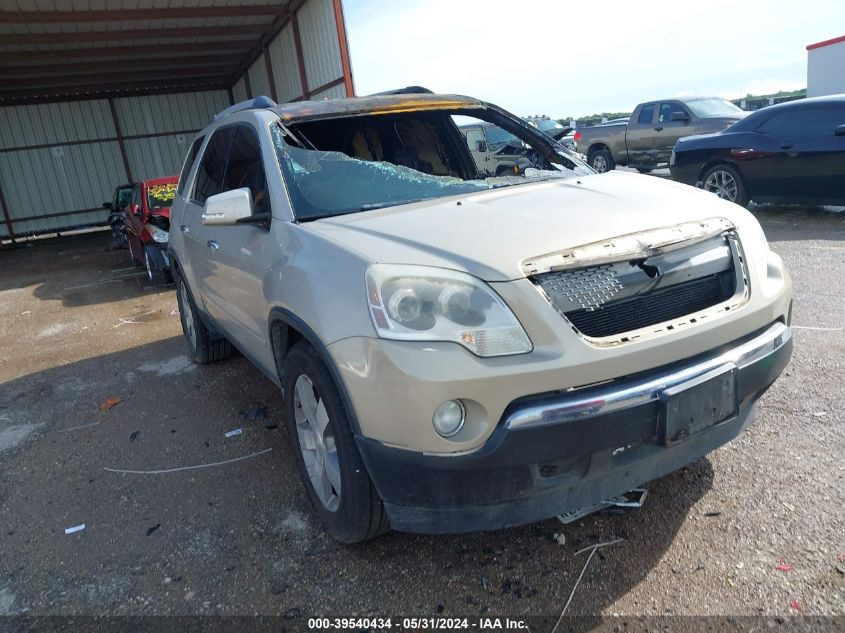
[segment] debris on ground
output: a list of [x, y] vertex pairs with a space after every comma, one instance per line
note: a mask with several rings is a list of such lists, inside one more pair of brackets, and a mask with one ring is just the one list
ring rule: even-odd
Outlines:
[[583, 567], [561, 612], [559, 617], [552, 630], [552, 633], [556, 633], [559, 626], [564, 618], [565, 614], [571, 603], [577, 589], [595, 553], [601, 548], [611, 546], [625, 541], [620, 538], [611, 541], [595, 544], [577, 551], [574, 555], [577, 556], [587, 551], [591, 551]]
[[129, 439], [130, 443], [135, 441], [134, 440], [139, 436], [140, 432], [141, 431], [138, 430], [134, 431], [130, 434]]
[[264, 420], [267, 415], [267, 406], [256, 403], [244, 410], [238, 413], [248, 421], [253, 421]]
[[242, 430], [241, 428], [237, 428], [227, 432], [224, 434], [226, 438], [229, 438], [240, 435], [242, 434]]
[[825, 411], [816, 411], [818, 412], [814, 412], [811, 414], [815, 417], [823, 417], [827, 415], [827, 412]]
[[780, 559], [779, 564], [775, 566], [775, 570], [784, 572], [788, 572], [793, 571], [793, 567], [789, 564], [784, 561], [784, 559]]
[[723, 514], [719, 511], [707, 511], [709, 512], [705, 512], [703, 516], [708, 517], [717, 517]]
[[797, 611], [803, 614], [805, 612], [804, 611], [799, 601], [795, 599], [791, 599], [793, 600], [790, 600], [790, 606], [792, 609]]
[[265, 429], [272, 430], [278, 428], [278, 425], [276, 424], [267, 424], [266, 426], [265, 424]]
[[565, 534], [561, 533], [556, 533], [552, 536], [557, 543], [557, 544], [562, 546], [566, 544], [566, 539]]
[[85, 524], [81, 524], [79, 525], [66, 528], [65, 527], [64, 533], [67, 535], [79, 532], [85, 529]]
[[101, 411], [107, 411], [119, 404], [123, 401], [123, 397], [112, 397], [107, 399], [98, 406]]
[[147, 529], [146, 534], [148, 536], [152, 535], [153, 533], [161, 527], [160, 523], [157, 524]]

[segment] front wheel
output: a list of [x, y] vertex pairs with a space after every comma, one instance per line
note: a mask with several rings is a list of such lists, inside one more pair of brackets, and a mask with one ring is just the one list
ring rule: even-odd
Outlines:
[[704, 190], [714, 193], [720, 198], [733, 202], [743, 207], [747, 206], [749, 199], [742, 177], [736, 169], [728, 165], [716, 165], [708, 170], [702, 178]]
[[326, 531], [335, 539], [344, 543], [355, 543], [374, 537], [388, 529], [387, 517], [381, 501], [370, 479], [352, 434], [349, 420], [338, 389], [329, 371], [314, 349], [306, 343], [300, 342], [293, 346], [287, 356], [282, 378], [286, 422], [291, 445], [295, 448], [298, 468], [311, 505]]
[[615, 162], [610, 151], [606, 148], [592, 151], [587, 159], [591, 167], [598, 173], [604, 173], [615, 169]]

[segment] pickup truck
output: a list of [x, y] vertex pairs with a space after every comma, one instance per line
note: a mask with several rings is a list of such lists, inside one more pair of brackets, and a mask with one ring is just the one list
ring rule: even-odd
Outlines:
[[680, 137], [723, 131], [748, 114], [725, 99], [713, 97], [702, 98], [676, 99], [651, 101], [638, 105], [627, 122], [599, 125], [577, 131], [575, 137], [578, 151], [588, 157], [589, 164], [599, 173], [613, 170], [616, 165], [627, 165], [635, 168], [642, 173], [647, 173], [658, 166], [668, 163], [674, 145]]

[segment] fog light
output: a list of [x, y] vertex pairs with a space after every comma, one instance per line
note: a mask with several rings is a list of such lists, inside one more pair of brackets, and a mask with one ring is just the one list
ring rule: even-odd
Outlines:
[[443, 437], [451, 437], [457, 434], [461, 429], [464, 423], [465, 417], [465, 410], [463, 404], [458, 400], [449, 400], [440, 405], [435, 411], [433, 417], [433, 425], [437, 433]]

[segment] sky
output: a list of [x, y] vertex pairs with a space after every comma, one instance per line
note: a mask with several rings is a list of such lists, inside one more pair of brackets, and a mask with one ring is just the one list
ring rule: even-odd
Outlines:
[[422, 85], [436, 92], [464, 94], [490, 101], [521, 116], [545, 114], [554, 118], [631, 110], [641, 101], [669, 97], [714, 95], [731, 98], [806, 87], [806, 45], [845, 34], [845, 0], [760, 1], [756, 0], [699, 0], [570, 2], [562, 0], [343, 0], [356, 94], [361, 95], [409, 85]]

